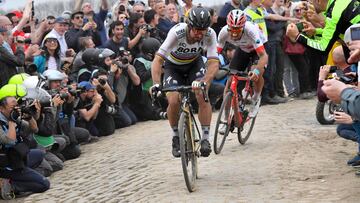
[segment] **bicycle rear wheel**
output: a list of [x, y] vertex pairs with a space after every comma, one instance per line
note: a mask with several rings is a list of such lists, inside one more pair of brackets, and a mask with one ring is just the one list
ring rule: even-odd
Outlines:
[[241, 112], [242, 120], [243, 120], [242, 124], [238, 128], [238, 133], [237, 131], [238, 136], [238, 140], [240, 144], [245, 144], [246, 142], [249, 138], [253, 129], [255, 123], [256, 117], [249, 117], [250, 107], [251, 103], [250, 105], [247, 101], [249, 101], [251, 96], [250, 95], [248, 92], [245, 97], [246, 98], [239, 99], [239, 106], [241, 106], [242, 107]]
[[[218, 116], [217, 121], [215, 128], [214, 139], [213, 146], [214, 144], [214, 150], [215, 154], [219, 154], [221, 151], [224, 145], [227, 136], [228, 136], [231, 126], [233, 118], [234, 112], [234, 111], [231, 105], [231, 101], [233, 97], [233, 94], [230, 90], [225, 96], [222, 103]], [[219, 129], [220, 125], [224, 125], [223, 132], [219, 132]], [[229, 112], [227, 117], [225, 112]]]
[[197, 159], [196, 150], [194, 149], [195, 143], [193, 139], [192, 131], [190, 122], [191, 116], [184, 112], [182, 112], [180, 116], [179, 125], [179, 135], [181, 158], [182, 165], [184, 177], [187, 188], [189, 192], [191, 192], [195, 191], [195, 184], [197, 176]]

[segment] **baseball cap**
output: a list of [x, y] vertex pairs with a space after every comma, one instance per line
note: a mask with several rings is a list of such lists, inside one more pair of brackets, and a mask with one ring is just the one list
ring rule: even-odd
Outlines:
[[79, 14], [83, 15], [85, 14], [81, 11], [75, 11], [77, 12], [73, 12], [71, 15], [71, 19], [72, 19], [76, 16], [75, 15]]
[[88, 81], [83, 81], [79, 83], [78, 86], [81, 87], [85, 88], [86, 91], [97, 88]]
[[65, 18], [62, 17], [58, 17], [55, 19], [55, 23], [65, 24], [69, 24], [68, 23], [65, 19]]

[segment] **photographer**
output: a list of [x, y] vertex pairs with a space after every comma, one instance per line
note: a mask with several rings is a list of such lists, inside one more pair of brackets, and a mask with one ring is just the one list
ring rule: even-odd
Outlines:
[[136, 70], [137, 75], [139, 75], [141, 82], [141, 84], [137, 86], [133, 85], [134, 88], [129, 92], [129, 96], [130, 102], [129, 100], [131, 110], [135, 113], [138, 119], [143, 121], [148, 120], [158, 120], [162, 118], [166, 118], [166, 111], [162, 110], [161, 106], [153, 106], [152, 104], [151, 97], [149, 93], [149, 89], [153, 84], [151, 76], [151, 65], [153, 58], [154, 60], [155, 53], [159, 48], [161, 44], [157, 39], [153, 38], [146, 38], [143, 42], [141, 49], [141, 53], [138, 58], [135, 58], [134, 62], [134, 66]]
[[157, 27], [157, 26], [159, 22], [159, 16], [153, 9], [145, 11], [144, 15], [144, 19], [147, 25], [148, 25], [147, 28], [149, 31], [149, 37], [155, 38], [156, 39], [160, 41], [161, 44], [164, 40], [164, 39], [160, 37], [160, 31]]
[[[116, 97], [109, 83], [108, 82], [108, 72], [102, 69], [97, 69], [99, 70], [94, 70], [92, 74], [92, 78], [91, 82], [96, 88], [98, 94], [101, 95], [103, 101], [101, 102], [98, 113], [94, 121], [94, 123], [99, 132], [100, 137], [101, 136], [107, 136], [113, 134], [115, 130], [115, 125], [114, 120], [112, 116], [116, 113], [116, 109], [114, 105], [116, 101]], [[112, 63], [110, 62], [112, 61], [109, 62], [105, 59], [105, 63]]]
[[[138, 86], [140, 83], [140, 79], [136, 72], [134, 66], [129, 63], [131, 60], [131, 55], [126, 51], [121, 51], [118, 59], [114, 61], [114, 65], [111, 65], [111, 68], [109, 76], [109, 83], [114, 87], [114, 91], [117, 97], [117, 101], [116, 103], [119, 107], [117, 113], [113, 115], [116, 127], [117, 128], [127, 127], [136, 123], [137, 119], [134, 113], [132, 112], [126, 99], [127, 98], [128, 90], [133, 86], [131, 85]], [[129, 85], [129, 79], [133, 83]]]
[[37, 125], [34, 118], [21, 112], [18, 106], [16, 97], [11, 95], [24, 96], [27, 91], [20, 86], [14, 85], [6, 85], [0, 89], [0, 122], [1, 126], [0, 131], [0, 139], [1, 151], [6, 154], [6, 158], [1, 160], [0, 171], [0, 178], [3, 178], [1, 186], [1, 197], [6, 200], [13, 199], [17, 195], [28, 192], [33, 193], [40, 193], [49, 189], [50, 185], [49, 181], [40, 174], [31, 168], [34, 168], [34, 164], [40, 164], [44, 156], [33, 156], [39, 154], [33, 150], [30, 150], [28, 145], [24, 142], [31, 134], [38, 131]]
[[79, 97], [79, 101], [76, 107], [77, 112], [78, 110], [78, 115], [76, 119], [76, 126], [84, 128], [88, 130], [92, 136], [100, 137], [99, 131], [96, 127], [94, 123], [94, 121], [96, 118], [98, 114], [101, 104], [103, 100], [101, 95], [100, 95], [95, 91], [96, 87], [89, 82], [87, 81], [83, 81], [77, 85], [85, 90], [81, 92]]
[[130, 50], [131, 55], [135, 57], [140, 53], [140, 45], [143, 39], [149, 35], [149, 31], [145, 23], [144, 18], [141, 14], [137, 13], [132, 13], [130, 16], [129, 22], [129, 26], [125, 29], [125, 33], [124, 35], [125, 37], [129, 37], [130, 39], [128, 46]]
[[52, 100], [54, 105], [57, 109], [56, 118], [57, 131], [55, 136], [61, 136], [65, 138], [67, 142], [67, 146], [65, 148], [61, 153], [66, 160], [75, 158], [79, 157], [81, 153], [79, 143], [84, 143], [88, 142], [90, 135], [86, 129], [78, 128], [71, 126], [70, 121], [73, 116], [73, 111], [75, 96], [69, 93], [68, 88], [64, 88], [62, 85], [62, 81], [66, 78], [64, 76], [61, 72], [54, 70], [48, 70], [43, 74], [47, 79], [47, 83], [46, 87], [45, 87], [53, 98]]

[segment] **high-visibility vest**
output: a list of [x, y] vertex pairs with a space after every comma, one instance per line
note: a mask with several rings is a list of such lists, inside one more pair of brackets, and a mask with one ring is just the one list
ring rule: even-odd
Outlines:
[[243, 11], [245, 12], [247, 16], [247, 20], [254, 23], [255, 24], [257, 24], [262, 32], [263, 32], [264, 36], [267, 40], [268, 37], [268, 34], [265, 20], [264, 15], [263, 9], [261, 8], [257, 8], [257, 10], [259, 13], [256, 12], [250, 8], [247, 8]]

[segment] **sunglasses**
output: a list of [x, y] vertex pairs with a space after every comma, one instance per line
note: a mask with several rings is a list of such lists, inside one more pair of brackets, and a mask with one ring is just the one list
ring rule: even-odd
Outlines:
[[236, 27], [230, 28], [230, 26], [227, 30], [229, 31], [227, 32], [239, 34], [240, 33], [243, 31], [243, 28]]
[[193, 32], [196, 34], [206, 34], [206, 33], [208, 29], [200, 29], [192, 28]]
[[85, 17], [81, 16], [75, 16], [74, 19], [83, 19]]
[[303, 10], [301, 9], [294, 9], [295, 12], [301, 12]]
[[47, 38], [46, 43], [57, 43], [57, 39], [48, 39]]

